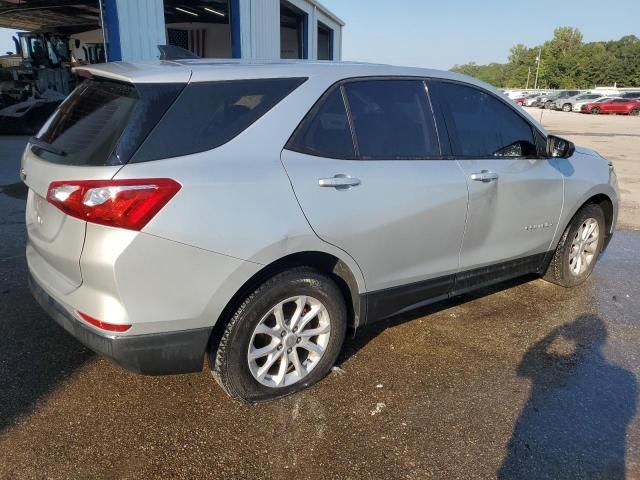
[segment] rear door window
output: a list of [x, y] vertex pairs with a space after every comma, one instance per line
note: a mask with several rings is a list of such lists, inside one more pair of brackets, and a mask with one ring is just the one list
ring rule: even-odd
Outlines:
[[345, 83], [344, 87], [350, 110], [360, 158], [365, 159], [422, 158], [437, 157], [441, 154], [433, 116], [428, 99], [424, 82], [420, 80], [381, 80], [354, 81]]
[[191, 83], [185, 88], [133, 157], [132, 162], [140, 162], [191, 154], [213, 149], [229, 141], [241, 133], [266, 113], [306, 80], [305, 78], [275, 78]]
[[438, 105], [445, 120], [454, 155], [463, 158], [528, 157], [537, 156], [536, 140], [532, 126], [509, 106], [488, 93], [471, 86], [446, 81], [431, 81], [429, 85], [432, 98]]
[[348, 118], [340, 86], [332, 90], [328, 95], [321, 99], [319, 104], [311, 110], [308, 116], [294, 134], [288, 144], [287, 148], [307, 154], [332, 158], [353, 158], [355, 154], [353, 140]]

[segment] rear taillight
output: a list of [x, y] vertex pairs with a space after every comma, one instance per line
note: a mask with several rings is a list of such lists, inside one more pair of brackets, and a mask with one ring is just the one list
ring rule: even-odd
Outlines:
[[112, 180], [68, 181], [57, 181], [50, 184], [47, 195], [47, 200], [66, 214], [89, 222], [139, 231], [155, 216], [180, 189], [181, 185], [172, 179], [160, 178], [152, 179]]
[[113, 324], [98, 320], [88, 315], [81, 312], [77, 312], [80, 317], [90, 324], [94, 326], [103, 330], [114, 332], [123, 332], [129, 330], [132, 326], [128, 324]]

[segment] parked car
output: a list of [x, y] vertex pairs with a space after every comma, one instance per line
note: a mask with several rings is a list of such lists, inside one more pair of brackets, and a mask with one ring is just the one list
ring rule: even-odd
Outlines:
[[535, 93], [528, 96], [527, 97], [524, 102], [523, 105], [529, 107], [536, 106], [537, 102], [539, 102], [543, 94], [541, 93]]
[[614, 99], [619, 97], [604, 96], [600, 96], [600, 97], [590, 100], [582, 101], [576, 101], [573, 106], [573, 111], [576, 112], [581, 112], [582, 106], [587, 104], [590, 103], [598, 103], [607, 102]]
[[515, 102], [520, 105], [523, 106], [527, 104], [527, 102], [531, 103], [532, 102], [541, 94], [535, 93], [530, 93], [528, 94], [522, 96], [522, 97], [514, 99]]
[[82, 83], [29, 142], [22, 158], [21, 176], [28, 188], [26, 257], [32, 291], [41, 305], [58, 323], [88, 347], [139, 373], [170, 374], [201, 371], [206, 352], [213, 376], [231, 397], [251, 402], [274, 399], [305, 388], [325, 376], [339, 355], [345, 333], [443, 299], [523, 275], [535, 274], [568, 288], [584, 282], [613, 234], [619, 205], [614, 167], [597, 153], [547, 133], [543, 127], [493, 88], [468, 76], [433, 70], [361, 64], [255, 63], [216, 64], [206, 60], [180, 60], [168, 63], [146, 64], [111, 63], [81, 67]]
[[629, 99], [640, 99], [640, 92], [625, 92], [620, 95], [620, 98]]
[[518, 104], [522, 106], [524, 106], [529, 99], [538, 96], [538, 94], [533, 93], [529, 93], [513, 100]]
[[623, 114], [635, 116], [640, 115], [640, 101], [636, 100], [621, 98], [615, 98], [607, 101], [592, 103], [587, 103], [581, 107], [581, 112], [595, 114]]
[[548, 93], [543, 93], [545, 94], [540, 94], [533, 99], [528, 106], [542, 108], [543, 105], [547, 100]]
[[536, 106], [543, 109], [547, 102], [556, 100], [558, 93], [556, 92], [549, 92], [540, 96], [539, 96], [535, 105]]
[[598, 94], [586, 93], [581, 93], [579, 94], [565, 98], [558, 98], [555, 102], [555, 110], [561, 110], [565, 112], [569, 112], [573, 110], [573, 105], [577, 102], [583, 101], [587, 102], [595, 100], [602, 96]]
[[557, 101], [571, 97], [580, 94], [581, 92], [577, 90], [565, 90], [563, 91], [559, 91], [553, 92], [547, 95], [542, 97], [540, 103], [540, 108], [554, 109]]
[[526, 90], [510, 90], [508, 91], [504, 91], [504, 92], [507, 96], [513, 100], [517, 100], [515, 99], [521, 98], [529, 94], [530, 92]]

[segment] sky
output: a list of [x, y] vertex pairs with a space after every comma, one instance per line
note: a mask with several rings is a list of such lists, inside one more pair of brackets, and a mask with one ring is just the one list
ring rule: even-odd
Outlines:
[[555, 27], [562, 26], [577, 27], [582, 33], [585, 41], [614, 40], [630, 33], [640, 37], [640, 0], [617, 0], [609, 5], [602, 0], [437, 0], [319, 0], [345, 22], [343, 45], [343, 59], [442, 69], [449, 69], [454, 65], [473, 61], [477, 63], [506, 62], [511, 47], [519, 42], [532, 47], [551, 38]]
[[[319, 0], [345, 22], [343, 45], [343, 60], [351, 60], [445, 69], [449, 69], [454, 65], [473, 61], [480, 64], [506, 61], [511, 47], [517, 43], [533, 46], [551, 38], [555, 27], [562, 26], [576, 27], [582, 32], [585, 41], [613, 40], [629, 34], [640, 35], [640, 0], [616, 0], [611, 7], [601, 0], [425, 0]], [[0, 28], [0, 54], [15, 50], [11, 37], [14, 31]]]

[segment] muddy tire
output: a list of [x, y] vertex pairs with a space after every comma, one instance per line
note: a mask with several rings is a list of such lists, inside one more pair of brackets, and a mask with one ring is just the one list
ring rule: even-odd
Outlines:
[[560, 240], [545, 274], [544, 279], [550, 282], [566, 287], [574, 287], [584, 282], [592, 273], [599, 255], [603, 248], [606, 235], [606, 225], [603, 211], [600, 206], [593, 204], [587, 204], [578, 211], [564, 232]]

